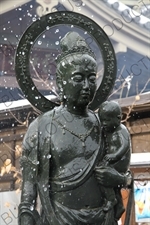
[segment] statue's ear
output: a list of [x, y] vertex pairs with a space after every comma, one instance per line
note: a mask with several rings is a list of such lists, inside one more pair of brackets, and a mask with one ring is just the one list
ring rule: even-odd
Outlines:
[[63, 87], [62, 82], [62, 80], [60, 76], [56, 76], [56, 83], [60, 91], [61, 91]]
[[56, 81], [59, 91], [59, 96], [60, 102], [64, 102], [64, 96], [63, 89], [63, 85], [62, 78], [59, 76], [57, 76]]

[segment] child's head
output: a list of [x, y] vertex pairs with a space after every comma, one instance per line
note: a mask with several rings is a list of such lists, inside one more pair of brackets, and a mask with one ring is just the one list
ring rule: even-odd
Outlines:
[[99, 117], [102, 124], [102, 125], [106, 131], [111, 131], [115, 129], [120, 125], [121, 119], [121, 113], [122, 115], [121, 109], [118, 103], [114, 101], [106, 101], [100, 105], [98, 112]]

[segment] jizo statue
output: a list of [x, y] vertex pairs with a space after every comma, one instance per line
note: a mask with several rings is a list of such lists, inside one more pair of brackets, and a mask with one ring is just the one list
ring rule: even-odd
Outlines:
[[[131, 176], [127, 172], [130, 160], [130, 140], [129, 135], [125, 127], [120, 123], [121, 115], [120, 109], [117, 103], [111, 102], [105, 102], [100, 107], [98, 115], [92, 110], [88, 108], [95, 97], [97, 85], [96, 83], [97, 67], [97, 61], [94, 53], [87, 44], [85, 39], [77, 33], [72, 31], [68, 33], [60, 41], [61, 53], [57, 58], [56, 67], [56, 78], [61, 104], [42, 114], [31, 123], [24, 138], [23, 145], [23, 151], [21, 159], [21, 163], [23, 179], [21, 201], [19, 208], [19, 224], [24, 225], [116, 225], [124, 210], [120, 190], [121, 187], [126, 187], [131, 184]], [[38, 195], [41, 203], [41, 212], [36, 211], [36, 203]]]

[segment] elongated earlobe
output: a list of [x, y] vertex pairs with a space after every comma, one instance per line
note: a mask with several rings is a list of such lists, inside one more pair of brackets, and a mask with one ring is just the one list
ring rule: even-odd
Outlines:
[[60, 90], [59, 96], [60, 102], [63, 102], [64, 101], [64, 97], [63, 88], [61, 92]]
[[63, 89], [62, 80], [60, 76], [57, 76], [56, 81], [57, 85], [59, 89], [59, 96], [60, 102], [63, 102], [64, 100], [64, 94]]

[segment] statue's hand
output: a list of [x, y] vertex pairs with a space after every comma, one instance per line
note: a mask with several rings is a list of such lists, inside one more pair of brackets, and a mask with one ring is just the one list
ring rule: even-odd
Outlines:
[[117, 160], [117, 158], [115, 154], [107, 154], [104, 156], [104, 160], [107, 161], [113, 161]]
[[125, 185], [125, 179], [124, 175], [119, 174], [115, 169], [107, 166], [97, 166], [95, 169], [95, 176], [99, 184], [100, 184], [106, 187], [117, 187], [119, 185]]
[[21, 216], [19, 225], [30, 225], [28, 224], [33, 225], [34, 225], [34, 221], [31, 215], [30, 215], [26, 213], [25, 213]]

